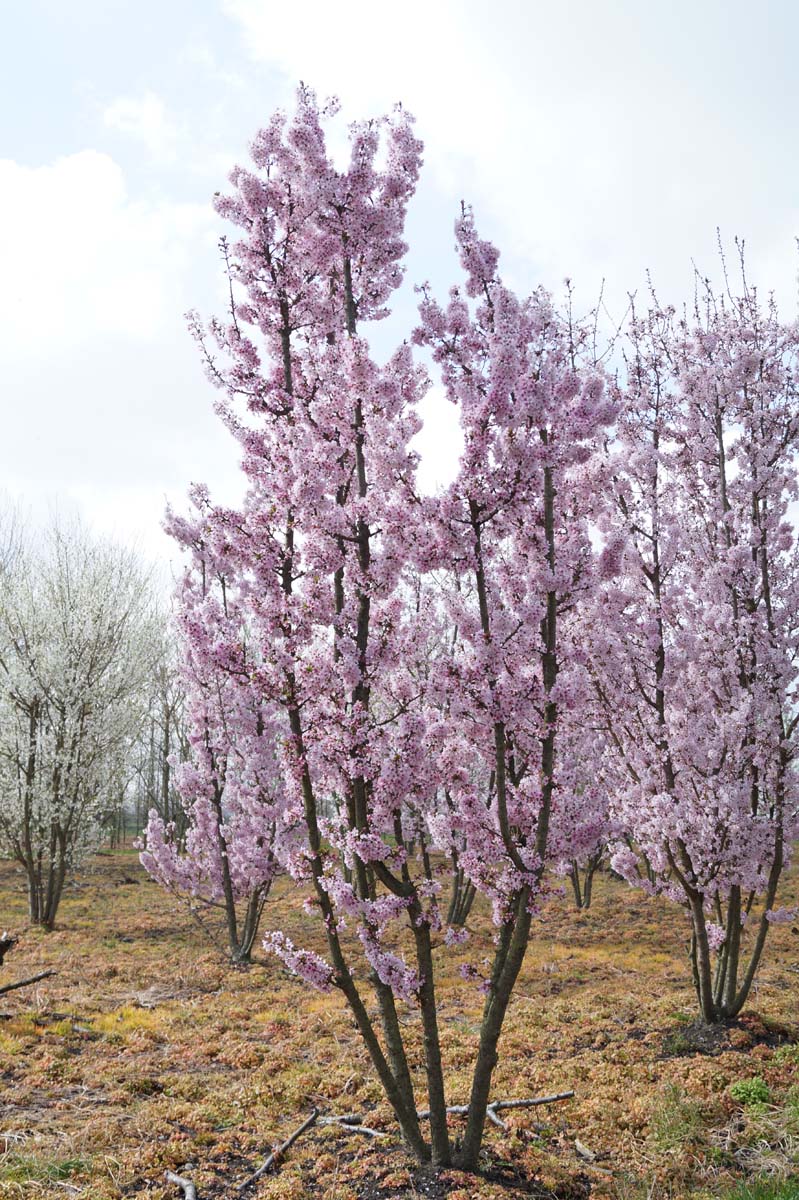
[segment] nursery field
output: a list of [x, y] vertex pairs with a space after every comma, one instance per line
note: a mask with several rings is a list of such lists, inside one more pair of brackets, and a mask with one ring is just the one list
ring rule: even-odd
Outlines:
[[[311, 992], [269, 959], [235, 971], [186, 909], [147, 878], [132, 853], [96, 857], [69, 887], [53, 934], [26, 931], [24, 880], [13, 864], [0, 862], [0, 926], [22, 933], [20, 945], [5, 961], [0, 985], [52, 967], [54, 977], [0, 998], [0, 1197], [180, 1198], [182, 1189], [164, 1179], [167, 1169], [193, 1180], [199, 1200], [238, 1195], [237, 1186], [316, 1108], [323, 1114], [357, 1113], [381, 1137], [366, 1137], [332, 1124], [312, 1127], [290, 1148], [278, 1169], [241, 1194], [257, 1200], [385, 1200], [419, 1198], [666, 1200], [687, 1196], [763, 1200], [799, 1198], [799, 990], [799, 927], [774, 926], [756, 989], [741, 1021], [714, 1037], [697, 1037], [682, 918], [676, 909], [604, 876], [597, 882], [592, 910], [578, 913], [565, 895], [551, 899], [534, 936], [505, 1027], [493, 1098], [533, 1097], [574, 1089], [575, 1098], [544, 1107], [504, 1112], [505, 1129], [489, 1124], [482, 1178], [449, 1171], [421, 1173], [408, 1158], [340, 996]], [[449, 1104], [465, 1103], [482, 997], [457, 968], [492, 952], [488, 912], [476, 906], [470, 921], [471, 948], [441, 948], [441, 1020]], [[298, 944], [314, 948], [318, 923], [307, 921], [301, 894], [281, 878], [265, 910], [263, 929], [281, 928]], [[792, 870], [783, 904], [799, 897], [799, 872]], [[410, 1008], [402, 1014], [411, 1031], [419, 1022]]]

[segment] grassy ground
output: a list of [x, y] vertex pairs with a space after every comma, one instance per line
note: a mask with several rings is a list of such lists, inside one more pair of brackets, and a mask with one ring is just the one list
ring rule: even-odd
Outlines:
[[[97, 857], [69, 887], [54, 934], [26, 931], [23, 879], [12, 863], [0, 863], [0, 926], [24, 933], [20, 946], [7, 960], [0, 983], [53, 966], [57, 977], [0, 999], [0, 1197], [180, 1197], [180, 1190], [163, 1182], [166, 1168], [192, 1176], [201, 1200], [236, 1195], [235, 1185], [311, 1111], [358, 1111], [386, 1136], [368, 1141], [329, 1127], [312, 1129], [293, 1147], [279, 1171], [246, 1194], [257, 1200], [381, 1200], [448, 1196], [450, 1200], [516, 1200], [522, 1196], [616, 1200], [675, 1200], [687, 1196], [741, 1200], [799, 1199], [799, 1045], [792, 1041], [791, 1022], [799, 1028], [799, 934], [789, 926], [774, 927], [749, 1013], [709, 1054], [694, 1052], [690, 1024], [694, 1016], [680, 913], [606, 878], [598, 883], [592, 911], [579, 915], [565, 897], [553, 899], [538, 926], [505, 1028], [493, 1093], [499, 1099], [576, 1089], [576, 1099], [545, 1109], [507, 1114], [508, 1132], [488, 1126], [485, 1179], [449, 1172], [437, 1178], [414, 1172], [340, 997], [311, 993], [270, 962], [234, 972], [185, 910], [146, 878], [132, 853]], [[482, 997], [457, 974], [459, 962], [491, 954], [491, 926], [481, 909], [470, 921], [472, 948], [444, 952], [440, 1015], [450, 1103], [465, 1102]], [[264, 928], [283, 928], [302, 946], [316, 944], [299, 895], [283, 880], [266, 908]], [[414, 1046], [413, 1067], [422, 1069], [416, 1015], [403, 1014]], [[787, 895], [799, 894], [796, 872]]]

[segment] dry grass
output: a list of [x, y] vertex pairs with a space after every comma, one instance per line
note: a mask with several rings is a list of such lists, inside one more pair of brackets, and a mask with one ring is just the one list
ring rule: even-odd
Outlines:
[[[408, 1160], [341, 998], [310, 993], [271, 962], [234, 972], [175, 900], [150, 883], [130, 853], [96, 858], [69, 889], [54, 934], [27, 931], [3, 971], [4, 981], [53, 966], [58, 977], [0, 1000], [0, 1197], [178, 1197], [162, 1180], [167, 1167], [193, 1176], [202, 1200], [234, 1195], [234, 1185], [316, 1105], [325, 1112], [361, 1111], [386, 1137], [366, 1142], [332, 1128], [315, 1128], [294, 1147], [280, 1171], [248, 1194], [255, 1200], [375, 1200], [448, 1195], [451, 1200], [515, 1200], [523, 1196], [652, 1200], [725, 1196], [768, 1175], [770, 1198], [799, 1197], [789, 1177], [799, 1170], [799, 1051], [775, 1044], [774, 1024], [799, 1019], [798, 936], [789, 926], [774, 927], [749, 1016], [730, 1033], [728, 1047], [713, 1057], [691, 1053], [680, 1032], [694, 1016], [682, 929], [676, 910], [605, 879], [598, 881], [593, 910], [577, 914], [565, 898], [553, 900], [538, 926], [506, 1026], [493, 1095], [506, 1098], [576, 1088], [576, 1099], [551, 1109], [507, 1114], [508, 1134], [489, 1125], [485, 1180], [449, 1172], [442, 1178], [421, 1177]], [[460, 961], [491, 955], [491, 928], [482, 909], [472, 918], [472, 946], [442, 955], [441, 1023], [450, 1102], [465, 1102], [482, 997], [456, 973]], [[265, 914], [265, 928], [283, 928], [300, 944], [320, 947], [297, 892], [282, 880]], [[0, 926], [25, 931], [24, 882], [12, 863], [0, 863]], [[755, 1077], [768, 1083], [770, 1104], [743, 1105], [730, 1096], [730, 1084]], [[414, 1069], [421, 1072], [421, 1047], [416, 1014], [406, 1011]], [[575, 1139], [597, 1156], [593, 1163], [579, 1157]]]

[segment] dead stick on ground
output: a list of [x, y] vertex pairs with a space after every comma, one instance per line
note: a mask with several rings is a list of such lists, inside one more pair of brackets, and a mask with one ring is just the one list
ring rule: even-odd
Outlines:
[[384, 1136], [383, 1132], [361, 1124], [344, 1123], [341, 1127], [349, 1133], [360, 1134], [374, 1138], [379, 1138]]
[[318, 1109], [314, 1108], [308, 1118], [280, 1145], [267, 1157], [261, 1167], [238, 1185], [237, 1191], [241, 1192], [245, 1190], [264, 1175], [284, 1154], [302, 1134], [316, 1122], [319, 1115]]
[[[503, 1110], [521, 1108], [529, 1108], [562, 1101], [574, 1097], [574, 1090], [570, 1090], [542, 1097], [503, 1101], [499, 1100], [491, 1102], [487, 1107], [487, 1112], [489, 1119], [494, 1120], [498, 1111]], [[447, 1114], [462, 1115], [468, 1114], [469, 1105], [453, 1105], [446, 1108]], [[430, 1115], [430, 1110], [421, 1110], [417, 1112], [418, 1119], [427, 1119]]]
[[327, 1126], [335, 1125], [343, 1128], [350, 1133], [357, 1133], [372, 1137], [379, 1137], [384, 1136], [382, 1132], [362, 1124], [362, 1117], [358, 1114], [344, 1114], [337, 1116], [327, 1116], [318, 1118], [317, 1124]]
[[518, 1108], [528, 1108], [566, 1100], [574, 1097], [575, 1094], [574, 1089], [542, 1097], [527, 1099], [523, 1099], [504, 1101], [501, 1100], [492, 1102], [489, 1106], [495, 1111]]
[[0, 987], [0, 996], [13, 990], [28, 986], [47, 978], [56, 974], [55, 970], [50, 969], [29, 978], [9, 984]]
[[197, 1200], [197, 1194], [196, 1187], [191, 1181], [172, 1172], [167, 1170], [165, 1174], [167, 1182], [174, 1184], [182, 1189], [184, 1194], [184, 1200]]

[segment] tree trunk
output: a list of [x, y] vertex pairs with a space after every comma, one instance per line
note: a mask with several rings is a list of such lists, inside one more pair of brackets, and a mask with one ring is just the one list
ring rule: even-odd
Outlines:
[[595, 875], [601, 860], [601, 856], [596, 859], [590, 859], [586, 872], [584, 880], [583, 895], [583, 908], [587, 910], [591, 906], [593, 883]]
[[578, 864], [573, 860], [569, 876], [574, 896], [576, 907], [581, 910], [584, 906], [584, 898], [581, 889], [581, 883]]
[[463, 926], [468, 918], [476, 895], [476, 888], [465, 875], [463, 868], [458, 865], [457, 855], [453, 854], [453, 870], [451, 896], [446, 920], [447, 924], [458, 927]]
[[716, 1004], [713, 987], [711, 955], [703, 906], [703, 896], [691, 888], [689, 902], [692, 917], [693, 929], [692, 951], [695, 968], [694, 980], [702, 1018], [708, 1024], [718, 1023], [723, 1017]]
[[29, 920], [32, 925], [39, 925], [41, 922], [42, 900], [39, 880], [38, 880], [32, 863], [29, 867], [26, 863], [28, 882]]
[[237, 942], [230, 947], [232, 961], [237, 964], [250, 964], [252, 950], [257, 936], [264, 905], [271, 886], [271, 882], [254, 890], [250, 895]]
[[436, 1007], [433, 964], [429, 924], [421, 919], [421, 914], [412, 910], [410, 915], [413, 922], [417, 953], [417, 961], [421, 977], [421, 986], [419, 994], [424, 1034], [425, 1062], [427, 1075], [433, 1164], [437, 1166], [449, 1166], [451, 1159], [451, 1150], [447, 1126], [446, 1104]]
[[502, 927], [495, 956], [491, 982], [484, 1009], [477, 1060], [474, 1071], [465, 1136], [457, 1160], [457, 1166], [466, 1171], [477, 1171], [493, 1072], [498, 1060], [497, 1047], [510, 998], [522, 964], [527, 945], [531, 920], [528, 910], [529, 890], [524, 887], [515, 899], [514, 914]]
[[51, 863], [48, 875], [48, 884], [45, 905], [42, 915], [41, 924], [46, 931], [50, 932], [54, 929], [56, 917], [61, 900], [67, 867], [67, 852], [66, 839], [58, 833], [55, 861]]

